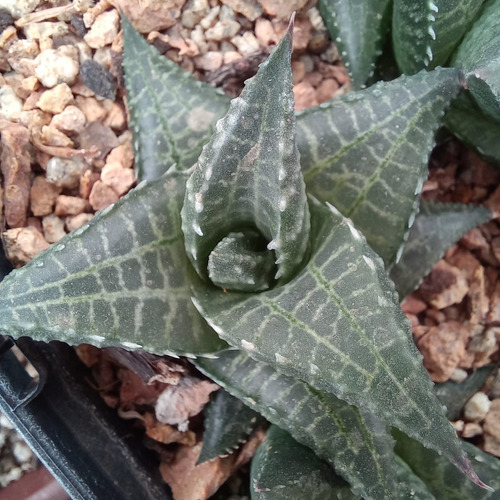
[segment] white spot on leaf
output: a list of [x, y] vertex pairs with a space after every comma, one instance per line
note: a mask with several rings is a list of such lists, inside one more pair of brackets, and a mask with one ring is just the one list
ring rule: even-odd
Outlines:
[[313, 363], [310, 363], [310, 368], [311, 374], [316, 375], [318, 372], [319, 374], [319, 367]]
[[187, 118], [187, 124], [190, 129], [194, 131], [204, 131], [208, 129], [212, 123], [214, 117], [214, 113], [205, 109], [200, 107], [196, 107], [191, 110]]
[[243, 349], [248, 350], [254, 350], [255, 348], [254, 344], [243, 339], [241, 340], [241, 344], [243, 348]]
[[399, 248], [397, 252], [396, 258], [396, 262], [397, 264], [400, 260], [402, 256], [404, 248], [404, 244], [402, 244]]
[[196, 234], [200, 235], [198, 236], [203, 236], [204, 234], [200, 227], [198, 223], [194, 222], [192, 225], [192, 227]]
[[354, 238], [355, 239], [359, 241], [362, 239], [361, 235], [359, 232], [353, 225], [349, 220], [347, 223], [350, 230]]
[[363, 258], [366, 263], [370, 268], [371, 270], [375, 271], [376, 269], [375, 265], [372, 259], [369, 257], [365, 255], [363, 255]]
[[275, 353], [275, 358], [277, 363], [282, 364], [286, 363], [288, 360], [287, 358], [283, 356], [278, 353]]
[[125, 342], [121, 342], [121, 345], [126, 348], [129, 349], [141, 349], [143, 346], [139, 344], [131, 342], [123, 341]]
[[202, 212], [204, 207], [203, 204], [203, 197], [201, 193], [196, 193], [195, 196], [195, 210], [197, 213], [201, 213]]

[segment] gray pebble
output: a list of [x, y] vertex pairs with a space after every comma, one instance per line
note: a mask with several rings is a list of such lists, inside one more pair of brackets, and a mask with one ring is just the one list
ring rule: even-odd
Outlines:
[[14, 24], [14, 20], [11, 14], [7, 11], [3, 9], [0, 9], [0, 34], [9, 26]]
[[93, 60], [85, 60], [81, 66], [81, 74], [82, 82], [99, 96], [114, 100], [115, 98], [115, 84], [114, 79], [110, 72], [105, 67]]

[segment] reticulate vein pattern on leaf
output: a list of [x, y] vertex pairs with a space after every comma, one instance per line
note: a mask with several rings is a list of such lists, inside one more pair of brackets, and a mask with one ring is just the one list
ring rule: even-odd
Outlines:
[[418, 200], [427, 172], [428, 157], [434, 144], [434, 133], [439, 126], [444, 111], [461, 88], [460, 73], [457, 69], [439, 69], [430, 73], [422, 72], [411, 77], [403, 76], [389, 83], [381, 82], [367, 89], [340, 97], [317, 108], [299, 113], [297, 121], [297, 138], [307, 191], [320, 200], [330, 202], [345, 216], [351, 218], [356, 228], [360, 230], [374, 249], [389, 266], [395, 259], [418, 207]]
[[339, 49], [346, 68], [350, 74], [354, 89], [360, 89], [372, 75], [376, 60], [381, 53], [383, 38], [387, 31], [385, 27], [391, 5], [391, 0], [319, 0], [318, 8], [333, 40]]
[[370, 426], [357, 408], [349, 405], [329, 393], [316, 390], [303, 382], [280, 373], [267, 364], [255, 361], [243, 352], [226, 351], [218, 354], [218, 359], [199, 359], [193, 362], [199, 369], [225, 388], [229, 392], [263, 415], [271, 422], [286, 430], [299, 442], [314, 450], [317, 455], [331, 464], [340, 475], [350, 483], [354, 491], [368, 498], [386, 498], [398, 490], [398, 485], [394, 482], [395, 472], [393, 461], [392, 439], [386, 432], [385, 428], [374, 416]]
[[283, 373], [306, 382], [319, 390], [328, 391], [349, 403], [380, 416], [388, 423], [415, 437], [428, 446], [441, 452], [464, 470], [469, 470], [469, 463], [461, 450], [459, 441], [446, 418], [438, 401], [430, 396], [432, 385], [422, 366], [421, 357], [413, 342], [409, 325], [399, 306], [394, 286], [385, 273], [382, 262], [351, 223], [334, 210], [312, 203], [311, 210], [313, 224], [312, 255], [304, 270], [287, 285], [255, 295], [225, 293], [203, 284], [195, 288], [198, 309], [220, 336], [255, 359], [270, 364]]
[[164, 178], [134, 190], [113, 206], [97, 214], [89, 224], [73, 232], [23, 268], [9, 275], [0, 285], [0, 324], [5, 334], [28, 335], [38, 340], [50, 341], [56, 338], [71, 344], [86, 342], [100, 346], [115, 345], [133, 349], [141, 348], [156, 353], [194, 354], [215, 351], [224, 345], [192, 306], [189, 276], [189, 262], [185, 254], [181, 228], [180, 215], [187, 174], [167, 174]]

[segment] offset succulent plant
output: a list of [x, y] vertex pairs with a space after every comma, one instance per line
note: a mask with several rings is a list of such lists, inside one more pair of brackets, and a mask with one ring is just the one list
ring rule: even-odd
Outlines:
[[[123, 19], [125, 41], [124, 64], [138, 177], [143, 181], [120, 201], [6, 278], [0, 285], [0, 327], [3, 333], [40, 339], [114, 346], [192, 357], [194, 365], [283, 431], [273, 427], [251, 470], [254, 498], [434, 498], [470, 498], [490, 495], [479, 478], [433, 392], [387, 271], [401, 255], [409, 228], [415, 220], [434, 135], [448, 106], [465, 85], [460, 69], [440, 68], [372, 86], [294, 115], [290, 63], [292, 44], [292, 27], [240, 96], [232, 101], [205, 84], [199, 83], [161, 56]], [[207, 412], [207, 424], [214, 432], [201, 455], [206, 460], [233, 447], [257, 417], [232, 398], [220, 397]], [[466, 209], [471, 219], [437, 241], [427, 236], [425, 223], [435, 215], [462, 213], [463, 207], [426, 207], [412, 240], [434, 257], [469, 227], [489, 218], [483, 209]], [[474, 466], [491, 486], [500, 487], [497, 461], [475, 449]], [[412, 272], [414, 282], [426, 272], [428, 268]], [[411, 252], [401, 262], [412, 262]], [[392, 438], [390, 427], [400, 430]], [[437, 474], [429, 475], [428, 463]]]

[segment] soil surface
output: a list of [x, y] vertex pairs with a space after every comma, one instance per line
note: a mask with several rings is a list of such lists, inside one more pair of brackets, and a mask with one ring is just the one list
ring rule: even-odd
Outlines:
[[[1, 162], [0, 208], [4, 240], [9, 258], [16, 267], [22, 266], [47, 247], [91, 219], [94, 213], [117, 201], [135, 185], [133, 157], [121, 63], [123, 44], [118, 9], [122, 9], [134, 25], [159, 51], [198, 78], [223, 88], [231, 96], [239, 95], [245, 79], [253, 75], [286, 28], [291, 11], [297, 11], [294, 39], [293, 69], [296, 110], [322, 103], [351, 89], [350, 82], [335, 45], [331, 41], [312, 0], [245, 0], [103, 0], [92, 6], [90, 1], [59, 1], [23, 0], [0, 14], [0, 102]], [[431, 378], [436, 382], [464, 382], [476, 368], [498, 363], [500, 339], [500, 181], [500, 169], [486, 163], [455, 140], [451, 140], [435, 149], [430, 162], [430, 174], [422, 195], [425, 199], [481, 204], [493, 211], [496, 218], [469, 233], [446, 253], [422, 284], [403, 304]], [[165, 479], [171, 483], [177, 498], [208, 498], [230, 475], [232, 493], [241, 487], [232, 472], [250, 459], [263, 434], [257, 431], [241, 449], [228, 457], [194, 467], [200, 448], [203, 406], [217, 387], [200, 376], [185, 361], [146, 356], [150, 371], [141, 376], [129, 369], [138, 365], [111, 350], [81, 345], [77, 350], [82, 360], [91, 368], [96, 388], [110, 406], [146, 433], [148, 446], [158, 450]], [[454, 425], [460, 435], [500, 458], [500, 377], [495, 367], [483, 387], [478, 387]], [[182, 425], [158, 417], [159, 395], [183, 403], [174, 405]], [[196, 484], [196, 492], [185, 487]]]

